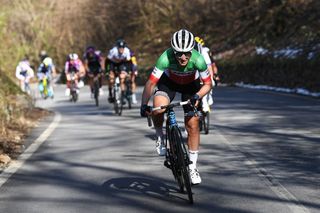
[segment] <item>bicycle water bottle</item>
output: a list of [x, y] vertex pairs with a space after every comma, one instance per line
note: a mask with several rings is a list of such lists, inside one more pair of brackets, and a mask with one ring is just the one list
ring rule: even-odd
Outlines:
[[169, 124], [169, 125], [173, 126], [177, 126], [178, 125], [176, 119], [175, 114], [173, 110], [169, 110], [168, 114]]

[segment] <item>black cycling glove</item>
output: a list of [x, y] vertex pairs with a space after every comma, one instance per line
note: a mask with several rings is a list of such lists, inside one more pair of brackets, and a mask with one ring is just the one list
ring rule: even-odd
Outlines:
[[140, 109], [140, 113], [141, 117], [147, 117], [146, 111], [147, 112], [151, 112], [151, 106], [149, 106], [145, 104], [143, 105], [141, 105]]
[[192, 104], [194, 106], [196, 103], [200, 98], [201, 97], [197, 94], [194, 94], [190, 99], [191, 106]]

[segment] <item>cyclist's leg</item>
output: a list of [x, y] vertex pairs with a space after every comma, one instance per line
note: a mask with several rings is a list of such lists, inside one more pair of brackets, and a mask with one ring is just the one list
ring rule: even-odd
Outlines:
[[120, 83], [121, 91], [124, 92], [126, 88], [125, 83], [126, 78], [127, 74], [127, 72], [128, 68], [126, 63], [123, 63], [119, 65], [119, 67], [120, 75], [119, 73]]
[[52, 83], [52, 77], [51, 73], [47, 73], [46, 75], [47, 77], [47, 81], [48, 95], [49, 97], [53, 97], [54, 95], [54, 93]]
[[90, 87], [91, 96], [93, 93], [93, 83], [94, 73], [93, 73], [89, 71], [88, 74], [88, 83]]
[[70, 73], [66, 73], [66, 79], [67, 83], [66, 81], [66, 87], [65, 96], [69, 96], [70, 95], [71, 81], [71, 77]]
[[112, 92], [114, 83], [115, 75], [115, 64], [111, 62], [110, 61], [109, 77], [108, 82], [109, 98], [108, 97], [109, 102], [112, 102], [113, 98]]
[[[185, 106], [184, 107], [184, 111], [186, 115], [185, 118], [185, 125], [188, 133], [188, 137], [187, 140], [189, 152], [189, 156], [191, 163], [189, 166], [191, 180], [193, 184], [197, 184], [201, 183], [201, 179], [199, 173], [197, 169], [197, 163], [199, 148], [200, 141], [199, 122], [199, 116], [194, 116], [189, 112], [193, 112], [193, 108], [191, 106], [187, 105]], [[199, 81], [194, 81], [191, 85], [187, 85], [184, 91], [186, 93], [182, 93], [182, 101], [184, 101], [190, 99], [195, 93], [199, 91], [201, 86]], [[198, 106], [198, 110], [199, 108], [200, 106]], [[201, 105], [200, 102], [198, 103]]]
[[20, 78], [19, 83], [21, 91], [25, 92], [25, 78], [21, 79]]
[[131, 73], [130, 79], [131, 81], [132, 99], [132, 103], [135, 104], [137, 103], [136, 96], [136, 92], [135, 94], [136, 90], [136, 85], [135, 81], [137, 74], [138, 71], [137, 70], [133, 70]]
[[120, 76], [119, 74], [120, 82], [121, 91], [124, 92], [126, 88], [125, 81], [126, 80], [127, 72], [125, 71], [121, 71]]
[[[166, 105], [168, 104], [174, 99], [175, 95], [175, 91], [171, 81], [165, 76], [167, 75], [163, 75], [160, 79], [158, 85], [157, 84], [158, 90], [155, 92], [153, 100], [153, 105], [154, 107], [158, 107], [162, 105]], [[163, 138], [164, 134], [163, 133], [164, 113], [165, 110], [158, 110], [153, 112], [153, 116], [152, 117], [156, 133], [156, 148], [159, 155], [165, 155], [166, 150], [164, 145], [162, 149], [162, 146], [164, 142]]]

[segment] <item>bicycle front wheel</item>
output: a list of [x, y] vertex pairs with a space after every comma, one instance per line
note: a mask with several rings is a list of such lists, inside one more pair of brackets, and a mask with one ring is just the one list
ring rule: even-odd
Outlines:
[[99, 106], [99, 83], [97, 79], [94, 84], [94, 97], [96, 106]]
[[174, 126], [171, 132], [172, 139], [173, 139], [176, 145], [177, 164], [178, 170], [178, 175], [183, 187], [186, 189], [190, 203], [193, 204], [193, 195], [191, 187], [191, 183], [190, 179], [188, 166], [190, 161], [189, 160], [188, 153], [186, 148], [183, 142], [181, 133], [180, 129], [176, 126]]

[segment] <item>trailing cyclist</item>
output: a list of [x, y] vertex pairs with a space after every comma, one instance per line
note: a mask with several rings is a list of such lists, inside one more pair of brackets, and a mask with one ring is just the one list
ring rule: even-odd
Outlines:
[[[55, 66], [53, 62], [52, 58], [47, 55], [46, 51], [42, 50], [39, 55], [41, 62], [38, 68], [37, 76], [39, 80], [39, 88], [41, 95], [45, 89], [44, 86], [47, 87], [48, 94], [43, 94], [45, 95], [44, 98], [50, 97], [52, 98], [54, 97], [54, 93], [53, 88], [51, 82], [56, 75], [56, 71]], [[46, 80], [46, 85], [43, 85], [44, 80]]]
[[77, 88], [81, 88], [84, 84], [82, 80], [81, 80], [85, 75], [86, 74], [84, 66], [82, 62], [76, 53], [72, 53], [68, 55], [67, 60], [65, 63], [65, 72], [67, 83], [66, 85], [67, 87], [65, 92], [65, 96], [70, 96], [71, 82], [72, 80], [71, 75], [73, 71], [75, 74], [75, 85], [77, 85]]
[[22, 91], [25, 92], [30, 93], [30, 89], [28, 85], [29, 85], [30, 79], [34, 77], [34, 71], [31, 67], [28, 58], [28, 56], [27, 56], [21, 60], [17, 65], [15, 74], [18, 79], [19, 79], [19, 84]]
[[[212, 84], [214, 87], [216, 84], [216, 82], [215, 82], [213, 77], [215, 76], [214, 73], [217, 72], [217, 69], [209, 54], [210, 51], [208, 47], [204, 47], [204, 42], [199, 36], [195, 37], [195, 45], [194, 49], [198, 51], [204, 58], [211, 76]], [[213, 104], [212, 91], [211, 89], [210, 93], [206, 94], [202, 99], [202, 107], [204, 112], [209, 112], [210, 110], [210, 106]]]
[[101, 95], [103, 94], [102, 85], [103, 74], [102, 70], [104, 69], [102, 62], [103, 64], [102, 56], [101, 58], [100, 52], [98, 52], [94, 46], [90, 46], [86, 48], [84, 55], [84, 64], [86, 72], [89, 78], [89, 83], [91, 91], [91, 96], [93, 97], [94, 88], [93, 83], [94, 85], [94, 76], [95, 78], [98, 74], [99, 88], [99, 94]]
[[[173, 34], [171, 41], [171, 48], [167, 49], [157, 60], [155, 67], [146, 84], [143, 91], [140, 112], [141, 116], [147, 116], [150, 112], [150, 107], [147, 105], [152, 95], [154, 95], [153, 100], [153, 106], [156, 107], [169, 104], [174, 99], [176, 92], [180, 92], [182, 101], [190, 100], [190, 101], [193, 106], [188, 105], [184, 105], [185, 119], [185, 125], [188, 132], [188, 136], [187, 140], [188, 144], [190, 162], [192, 162], [189, 166], [189, 172], [192, 184], [198, 184], [202, 182], [196, 165], [198, 157], [199, 144], [200, 140], [199, 125], [199, 116], [195, 116], [193, 105], [194, 106], [198, 107], [202, 97], [210, 91], [212, 87], [211, 77], [204, 59], [202, 55], [194, 49], [194, 37], [192, 33], [184, 29], [181, 29]], [[164, 146], [163, 129], [164, 115], [163, 117], [164, 110], [160, 110], [158, 111], [154, 111], [152, 115], [157, 137], [156, 142], [156, 149], [159, 155], [166, 155], [166, 147]], [[200, 79], [202, 80], [203, 86], [200, 85]], [[154, 93], [154, 91], [157, 85], [157, 89]]]
[[129, 48], [126, 46], [126, 42], [122, 39], [118, 39], [116, 42], [116, 46], [109, 50], [109, 52], [107, 56], [107, 59], [109, 63], [109, 80], [108, 84], [109, 88], [109, 97], [108, 99], [111, 104], [114, 100], [114, 98], [112, 93], [116, 71], [118, 75], [119, 74], [121, 90], [123, 94], [125, 90], [125, 79], [127, 75], [127, 71], [129, 70], [129, 64], [131, 59], [130, 52]]

